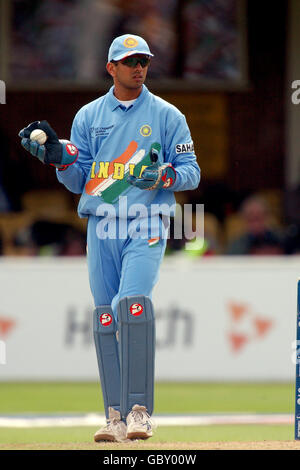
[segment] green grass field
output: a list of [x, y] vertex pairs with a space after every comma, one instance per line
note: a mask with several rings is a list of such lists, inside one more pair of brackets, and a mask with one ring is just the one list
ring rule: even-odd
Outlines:
[[[253, 384], [239, 383], [235, 384], [197, 383], [157, 383], [155, 390], [155, 414], [259, 413], [293, 413], [294, 399], [294, 384]], [[103, 412], [103, 403], [98, 383], [0, 383], [0, 415], [17, 414], [74, 413]], [[170, 443], [181, 446], [197, 446], [200, 442], [283, 441], [293, 441], [293, 425], [214, 425], [212, 426], [159, 427], [152, 439], [139, 445], [154, 446], [166, 446]], [[79, 448], [98, 448], [92, 438], [96, 428], [84, 427], [72, 428], [30, 428], [26, 429], [8, 428], [0, 428], [0, 449], [23, 448]]]
[[[157, 383], [155, 387], [155, 414], [168, 413], [172, 414], [181, 413], [232, 413], [236, 412], [243, 413], [292, 413], [294, 404], [294, 385], [285, 383], [273, 384], [223, 383], [219, 384], [211, 383]], [[99, 384], [95, 383], [0, 383], [0, 414], [13, 413], [58, 413], [75, 412], [79, 413], [92, 412], [103, 412], [103, 403]]]

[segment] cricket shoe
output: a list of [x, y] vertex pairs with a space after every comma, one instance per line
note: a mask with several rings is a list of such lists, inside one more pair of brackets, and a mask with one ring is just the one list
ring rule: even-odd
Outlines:
[[137, 404], [132, 407], [132, 411], [128, 415], [126, 419], [127, 425], [127, 438], [132, 440], [137, 439], [147, 439], [152, 437], [154, 425], [153, 421], [151, 421], [150, 416], [147, 412], [146, 407]]
[[109, 406], [109, 418], [106, 425], [102, 427], [95, 433], [94, 438], [95, 442], [107, 441], [116, 442], [123, 442], [127, 440], [126, 435], [127, 430], [126, 425], [122, 420], [121, 422], [121, 417], [120, 412]]

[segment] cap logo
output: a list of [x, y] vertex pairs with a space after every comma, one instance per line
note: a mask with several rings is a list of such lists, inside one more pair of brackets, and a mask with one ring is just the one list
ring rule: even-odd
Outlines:
[[138, 41], [134, 38], [133, 37], [129, 37], [125, 39], [124, 43], [123, 43], [126, 48], [133, 48], [137, 46], [138, 45]]

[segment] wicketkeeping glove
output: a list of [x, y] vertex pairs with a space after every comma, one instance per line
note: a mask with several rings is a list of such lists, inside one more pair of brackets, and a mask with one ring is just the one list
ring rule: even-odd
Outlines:
[[[56, 133], [52, 128], [47, 121], [43, 120], [44, 121], [35, 121], [20, 131], [18, 135], [22, 138], [21, 145], [34, 156], [38, 158], [42, 162], [54, 166], [60, 170], [64, 170], [78, 159], [78, 149], [69, 140], [59, 140]], [[40, 129], [44, 131], [48, 137], [46, 143], [43, 145], [38, 144], [38, 142], [30, 140], [30, 133], [36, 129]]]
[[176, 172], [172, 165], [168, 163], [160, 164], [158, 160], [158, 153], [153, 147], [150, 153], [150, 157], [152, 164], [145, 168], [140, 177], [138, 178], [132, 175], [128, 176], [127, 181], [132, 185], [145, 190], [151, 190], [171, 187], [174, 183], [176, 179]]

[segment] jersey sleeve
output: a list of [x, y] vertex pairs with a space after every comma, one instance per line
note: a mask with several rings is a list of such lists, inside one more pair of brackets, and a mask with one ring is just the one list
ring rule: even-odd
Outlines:
[[91, 167], [93, 160], [90, 150], [87, 136], [80, 112], [75, 116], [72, 126], [70, 140], [77, 148], [79, 153], [77, 161], [72, 165], [69, 166], [66, 170], [62, 171], [56, 170], [58, 180], [63, 184], [72, 192], [80, 195], [83, 191], [87, 176]]
[[165, 190], [178, 191], [192, 190], [198, 187], [200, 180], [200, 170], [194, 150], [193, 142], [191, 136], [189, 128], [184, 115], [180, 114], [167, 125], [165, 146], [164, 150], [165, 154], [165, 161], [166, 161], [172, 164], [176, 171], [176, 179], [174, 184], [170, 188], [166, 188]]

